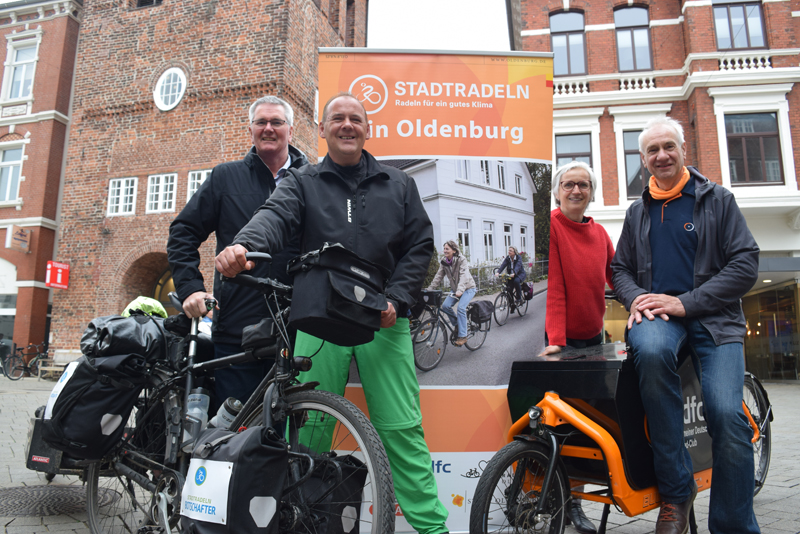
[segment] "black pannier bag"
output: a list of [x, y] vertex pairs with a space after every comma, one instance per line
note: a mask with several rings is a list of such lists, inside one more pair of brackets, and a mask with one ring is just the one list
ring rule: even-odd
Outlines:
[[90, 460], [99, 460], [120, 441], [135, 403], [147, 380], [147, 365], [144, 357], [137, 354], [94, 358], [82, 356], [67, 367], [50, 395], [44, 416], [42, 432], [42, 439], [54, 448], [76, 458]]
[[473, 322], [480, 323], [490, 321], [494, 310], [494, 306], [492, 302], [481, 300], [473, 300], [471, 304], [470, 313], [470, 318]]
[[227, 430], [213, 428], [202, 431], [196, 443], [181, 496], [182, 532], [189, 534], [277, 534], [280, 515], [280, 504], [288, 470], [288, 448], [273, 429], [262, 425], [251, 427], [239, 433]]
[[168, 361], [170, 352], [181, 341], [180, 337], [166, 331], [164, 327], [164, 318], [142, 315], [134, 315], [126, 317], [116, 315], [96, 318], [90, 322], [83, 334], [80, 344], [82, 353], [90, 357], [104, 357], [125, 354], [139, 354], [143, 356], [150, 362], [160, 358]]
[[270, 316], [263, 319], [257, 324], [244, 327], [242, 333], [242, 348], [244, 351], [277, 345], [279, 334], [274, 321]]
[[533, 289], [532, 285], [527, 283], [528, 282], [523, 282], [521, 285], [522, 293], [525, 300], [531, 300], [533, 296]]
[[375, 333], [380, 329], [380, 314], [388, 305], [382, 290], [389, 274], [386, 269], [362, 258], [338, 244], [326, 243], [321, 249], [307, 253], [290, 261], [287, 271], [295, 276], [289, 326], [341, 346], [356, 346], [372, 341]]

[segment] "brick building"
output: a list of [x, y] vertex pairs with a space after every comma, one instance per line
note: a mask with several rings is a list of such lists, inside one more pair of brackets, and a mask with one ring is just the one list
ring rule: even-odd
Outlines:
[[0, 34], [6, 46], [4, 69], [0, 94], [0, 236], [6, 246], [0, 249], [0, 332], [4, 337], [3, 345], [9, 346], [12, 340], [19, 345], [38, 344], [46, 339], [49, 319], [49, 301], [51, 290], [45, 286], [47, 261], [53, 259], [58, 215], [57, 211], [65, 143], [69, 121], [70, 94], [82, 7], [81, 0], [52, 2], [19, 0], [0, 2]]
[[588, 213], [605, 226], [615, 242], [619, 237], [626, 208], [640, 195], [647, 172], [638, 155], [637, 136], [650, 118], [668, 115], [684, 125], [689, 163], [716, 182], [732, 190], [762, 251], [759, 282], [743, 300], [749, 331], [745, 344], [748, 369], [763, 378], [796, 378], [800, 351], [798, 279], [800, 275], [800, 194], [797, 176], [800, 157], [792, 148], [800, 142], [800, 91], [794, 87], [800, 76], [800, 0], [522, 0], [522, 46], [525, 51], [554, 51], [554, 162], [561, 164], [576, 158], [590, 163], [602, 180]]
[[[76, 349], [85, 325], [94, 317], [117, 313], [138, 294], [165, 300], [172, 284], [165, 250], [169, 224], [214, 165], [242, 158], [251, 145], [247, 129], [249, 104], [266, 93], [282, 97], [295, 108], [293, 144], [315, 159], [318, 129], [314, 119], [317, 79], [317, 47], [364, 46], [366, 41], [366, 0], [288, 0], [208, 2], [189, 0], [95, 0], [86, 4], [82, 19], [62, 203], [57, 260], [71, 265], [70, 289], [56, 292], [53, 301], [52, 336], [56, 349]], [[214, 250], [213, 235], [202, 251], [207, 289], [211, 288]]]

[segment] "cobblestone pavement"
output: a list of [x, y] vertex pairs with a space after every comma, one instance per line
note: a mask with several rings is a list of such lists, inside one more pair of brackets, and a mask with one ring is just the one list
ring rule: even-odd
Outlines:
[[[768, 382], [764, 384], [774, 408], [775, 418], [772, 427], [772, 451], [770, 468], [765, 486], [755, 499], [755, 509], [763, 534], [800, 533], [800, 424], [800, 382]], [[54, 382], [25, 378], [15, 383], [0, 376], [0, 484], [0, 510], [14, 509], [14, 501], [8, 490], [36, 486], [48, 486], [48, 496], [54, 500], [63, 500], [74, 496], [78, 488], [83, 489], [82, 482], [76, 477], [57, 476], [49, 485], [42, 474], [25, 469], [25, 450], [29, 420], [35, 408], [45, 403]], [[85, 511], [77, 506], [73, 512], [56, 515], [25, 515], [0, 512], [0, 525], [4, 534], [35, 534], [47, 532], [76, 533], [89, 533]], [[655, 526], [656, 510], [632, 519], [613, 511], [609, 518], [608, 532], [623, 534], [653, 533]], [[707, 523], [709, 491], [698, 495], [696, 507], [700, 532], [708, 532]], [[602, 508], [592, 503], [585, 503], [586, 514], [598, 525]], [[568, 534], [576, 531], [571, 527], [567, 527]]]

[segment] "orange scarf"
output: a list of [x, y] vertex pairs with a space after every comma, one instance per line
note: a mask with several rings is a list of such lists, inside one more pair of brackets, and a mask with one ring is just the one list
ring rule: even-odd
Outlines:
[[649, 193], [654, 199], [661, 200], [670, 200], [679, 197], [683, 188], [684, 188], [690, 177], [690, 173], [686, 167], [683, 167], [683, 175], [675, 186], [668, 190], [663, 190], [659, 188], [654, 177], [651, 176], [649, 180]]

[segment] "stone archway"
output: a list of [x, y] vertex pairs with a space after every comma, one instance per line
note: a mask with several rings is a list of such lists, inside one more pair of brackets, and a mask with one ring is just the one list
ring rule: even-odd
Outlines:
[[153, 297], [153, 291], [160, 278], [169, 267], [166, 252], [150, 252], [141, 256], [131, 263], [122, 277], [120, 284], [118, 307], [120, 311], [131, 301], [140, 296]]

